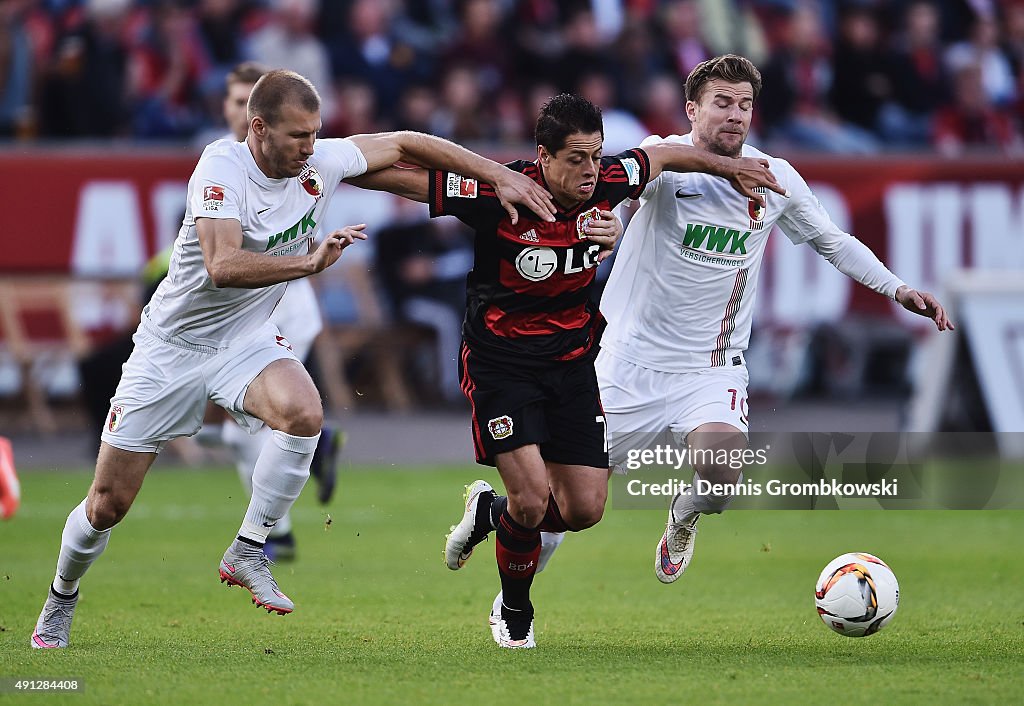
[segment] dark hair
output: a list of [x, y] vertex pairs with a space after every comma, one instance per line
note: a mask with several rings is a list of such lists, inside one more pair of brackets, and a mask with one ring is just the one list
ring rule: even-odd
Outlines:
[[281, 119], [281, 107], [286, 103], [296, 103], [309, 112], [319, 110], [321, 102], [318, 92], [310, 81], [296, 72], [285, 70], [272, 70], [262, 76], [255, 84], [249, 99], [247, 113], [249, 122], [254, 117], [259, 116], [269, 125], [274, 125]]
[[229, 87], [235, 84], [243, 84], [250, 85], [254, 84], [265, 74], [269, 71], [268, 67], [256, 62], [249, 61], [238, 64], [226, 75], [226, 85]]
[[545, 147], [551, 154], [555, 154], [565, 146], [566, 140], [571, 134], [600, 132], [603, 139], [604, 135], [601, 110], [591, 102], [578, 95], [563, 93], [548, 100], [542, 107], [536, 123], [535, 137], [537, 144]]
[[762, 81], [760, 72], [748, 58], [732, 54], [726, 54], [706, 60], [697, 65], [690, 73], [685, 82], [685, 95], [687, 101], [699, 101], [704, 88], [709, 81], [715, 79], [720, 79], [730, 83], [749, 82], [753, 91], [753, 96], [756, 100], [762, 86]]

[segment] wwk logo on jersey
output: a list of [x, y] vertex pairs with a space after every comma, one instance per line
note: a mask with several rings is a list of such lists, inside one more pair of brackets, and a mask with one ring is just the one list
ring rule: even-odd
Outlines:
[[[521, 251], [515, 262], [516, 269], [523, 278], [535, 282], [545, 280], [560, 269], [566, 275], [575, 274], [597, 266], [600, 247], [597, 243], [591, 243], [584, 251], [582, 247], [565, 249], [558, 251], [544, 246], [528, 247]], [[560, 261], [560, 253], [564, 253], [564, 261]]]
[[509, 415], [504, 415], [488, 421], [488, 429], [493, 439], [498, 440], [504, 439], [513, 435], [513, 421]]
[[446, 193], [448, 197], [471, 198], [477, 198], [478, 184], [476, 179], [467, 178], [454, 174], [448, 174]]
[[594, 207], [579, 215], [576, 223], [578, 238], [582, 240], [587, 238], [586, 227], [592, 222], [600, 219], [600, 208]]
[[681, 252], [687, 249], [704, 249], [708, 251], [723, 253], [728, 245], [730, 255], [747, 255], [746, 240], [751, 235], [751, 231], [741, 232], [737, 230], [719, 226], [696, 224], [687, 224], [681, 248]]
[[224, 188], [220, 186], [205, 186], [203, 193], [203, 206], [206, 211], [219, 211], [223, 205], [224, 197]]
[[315, 198], [319, 199], [323, 194], [324, 182], [315, 167], [307, 163], [298, 176], [299, 183], [303, 186], [304, 190]]

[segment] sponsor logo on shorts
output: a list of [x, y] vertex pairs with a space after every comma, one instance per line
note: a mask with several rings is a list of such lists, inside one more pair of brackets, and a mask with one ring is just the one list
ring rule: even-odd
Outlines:
[[297, 178], [307, 193], [318, 199], [323, 195], [323, 190], [324, 182], [315, 167], [307, 163]]
[[512, 436], [513, 432], [513, 420], [506, 414], [488, 421], [488, 430], [495, 440], [500, 440]]
[[107, 430], [112, 433], [116, 431], [122, 422], [124, 415], [124, 411], [122, 406], [115, 405], [110, 408], [107, 423]]
[[577, 219], [577, 228], [578, 238], [582, 240], [587, 237], [586, 228], [591, 222], [600, 219], [600, 209], [594, 207], [579, 215]]
[[276, 335], [276, 344], [291, 351], [293, 350], [292, 344], [284, 337], [280, 335]]
[[208, 211], [219, 211], [223, 205], [224, 197], [224, 188], [220, 186], [205, 186], [203, 193], [203, 208]]
[[466, 178], [456, 174], [448, 174], [446, 191], [447, 197], [472, 198], [477, 198], [478, 192], [478, 183], [476, 179]]

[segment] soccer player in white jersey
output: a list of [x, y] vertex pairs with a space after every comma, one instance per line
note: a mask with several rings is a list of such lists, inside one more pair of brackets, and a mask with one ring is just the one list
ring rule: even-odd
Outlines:
[[[727, 157], [765, 158], [789, 197], [767, 192], [763, 209], [723, 184], [705, 174], [664, 172], [649, 183], [641, 196], [639, 210], [629, 224], [600, 304], [608, 323], [596, 365], [608, 425], [611, 468], [622, 468], [628, 450], [661, 431], [694, 449], [745, 449], [748, 431], [746, 392], [748, 377], [744, 359], [750, 333], [755, 294], [769, 233], [776, 224], [794, 244], [807, 244], [844, 274], [915, 313], [932, 319], [939, 331], [954, 328], [934, 295], [913, 289], [888, 270], [864, 244], [835, 225], [798, 172], [787, 162], [744, 144], [762, 78], [752, 62], [734, 54], [709, 59], [693, 69], [686, 81], [686, 111], [694, 129], [687, 136], [649, 137], [643, 145], [665, 142], [691, 145]], [[667, 527], [656, 549], [656, 575], [664, 584], [677, 580], [691, 561], [698, 517], [724, 511], [731, 497], [727, 494], [676, 494], [670, 505]], [[712, 463], [697, 463], [694, 480], [731, 484], [740, 481], [741, 471]]]
[[[291, 281], [270, 319], [289, 342], [297, 359], [305, 363], [324, 324], [317, 296], [308, 277]], [[254, 85], [269, 69], [255, 62], [246, 62], [235, 67], [226, 77], [226, 93], [223, 105], [223, 114], [230, 131], [223, 139], [245, 140], [248, 132], [247, 103]], [[238, 473], [244, 488], [251, 496], [253, 472], [260, 452], [269, 439], [271, 431], [266, 426], [257, 434], [250, 434], [232, 421], [222, 409], [211, 404], [214, 409], [213, 416], [221, 420], [219, 439], [233, 454]], [[317, 482], [317, 498], [322, 503], [327, 503], [333, 494], [336, 481], [336, 456], [343, 439], [342, 432], [324, 421], [310, 468], [311, 475]], [[286, 513], [269, 533], [264, 551], [270, 559], [278, 561], [295, 559], [296, 549], [290, 514]], [[217, 427], [209, 421], [211, 414], [208, 409], [206, 426]]]
[[70, 513], [63, 532], [56, 573], [29, 644], [35, 648], [67, 647], [81, 577], [106, 547], [111, 528], [127, 514], [156, 455], [170, 439], [196, 433], [208, 398], [225, 408], [244, 428], [256, 430], [265, 424], [272, 429], [272, 442], [264, 447], [254, 469], [252, 497], [236, 537], [219, 562], [220, 580], [249, 589], [256, 605], [282, 615], [295, 607], [274, 581], [263, 548], [268, 533], [288, 510], [306, 482], [323, 417], [319, 393], [286, 339], [269, 320], [288, 282], [321, 271], [335, 262], [344, 247], [364, 237], [362, 224], [333, 231], [316, 242], [317, 231], [340, 180], [405, 162], [461, 172], [494, 184], [512, 218], [519, 218], [513, 202], [554, 221], [551, 196], [531, 179], [437, 137], [407, 132], [315, 140], [321, 126], [319, 97], [309, 80], [291, 71], [271, 71], [256, 83], [248, 104], [249, 134], [245, 143], [222, 139], [206, 147], [189, 182], [185, 219], [174, 246], [169, 272], [146, 307], [103, 430], [94, 479], [86, 499]]

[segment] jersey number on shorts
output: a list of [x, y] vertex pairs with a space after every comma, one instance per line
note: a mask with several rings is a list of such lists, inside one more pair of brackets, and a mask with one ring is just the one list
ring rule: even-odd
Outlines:
[[736, 388], [730, 388], [726, 391], [731, 394], [731, 398], [730, 409], [734, 411], [737, 409], [737, 401], [739, 405], [740, 417], [745, 425], [749, 426], [748, 413], [747, 398], [745, 397], [738, 398], [739, 392]]

